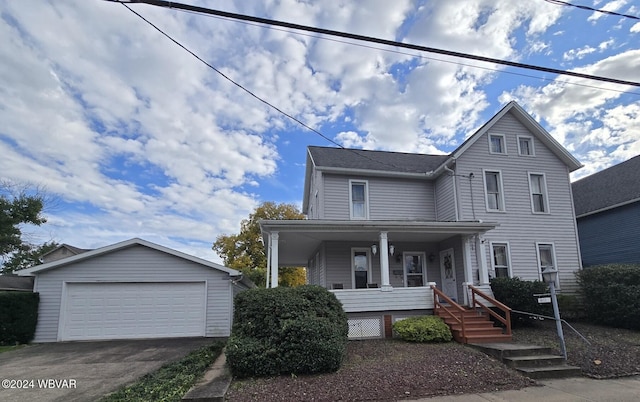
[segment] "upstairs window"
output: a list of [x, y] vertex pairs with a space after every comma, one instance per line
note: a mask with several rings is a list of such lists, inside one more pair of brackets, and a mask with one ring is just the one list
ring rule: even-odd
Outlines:
[[537, 213], [549, 213], [548, 205], [545, 176], [542, 174], [529, 174], [530, 189], [531, 195], [532, 212]]
[[504, 135], [494, 134], [490, 134], [489, 137], [490, 154], [506, 154], [506, 144]]
[[519, 155], [524, 156], [534, 156], [533, 138], [532, 137], [524, 136], [519, 136], [518, 139], [518, 147]]
[[501, 173], [498, 171], [485, 171], [484, 175], [485, 185], [486, 207], [488, 211], [504, 211], [504, 202], [502, 184]]
[[350, 213], [351, 219], [368, 219], [368, 210], [367, 181], [350, 181]]

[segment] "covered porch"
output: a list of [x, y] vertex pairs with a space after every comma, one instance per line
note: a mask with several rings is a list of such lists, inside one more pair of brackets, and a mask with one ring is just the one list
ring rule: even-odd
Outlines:
[[483, 233], [496, 227], [495, 223], [469, 222], [370, 221], [283, 220], [261, 222], [262, 235], [268, 256], [268, 287], [276, 287], [278, 282], [278, 267], [295, 266], [307, 268], [307, 283], [325, 287], [333, 292], [342, 303], [347, 313], [355, 313], [393, 311], [429, 310], [434, 308], [433, 293], [430, 286], [434, 285], [459, 303], [468, 304], [467, 295], [463, 284], [488, 285], [487, 258], [481, 245]]

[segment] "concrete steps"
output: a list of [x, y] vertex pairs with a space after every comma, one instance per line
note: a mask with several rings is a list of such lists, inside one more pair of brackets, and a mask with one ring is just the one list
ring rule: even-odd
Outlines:
[[533, 379], [558, 378], [572, 377], [581, 375], [581, 369], [567, 364], [562, 356], [554, 355], [552, 349], [533, 345], [527, 345], [511, 343], [498, 342], [494, 343], [469, 343], [469, 346], [479, 350], [501, 361], [508, 366], [520, 372], [524, 375]]

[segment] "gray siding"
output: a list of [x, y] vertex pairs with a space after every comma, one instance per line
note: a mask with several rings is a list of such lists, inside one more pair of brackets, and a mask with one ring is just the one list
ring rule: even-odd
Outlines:
[[456, 208], [454, 186], [454, 176], [445, 173], [438, 178], [435, 183], [435, 195], [436, 217], [436, 221], [456, 221]]
[[324, 174], [323, 179], [323, 209], [321, 219], [350, 220], [349, 201], [349, 180], [366, 180], [368, 184], [369, 206], [369, 220], [391, 220], [414, 219], [431, 221], [435, 220], [435, 204], [433, 182], [425, 180], [414, 180], [390, 178], [336, 175]]
[[640, 264], [640, 201], [623, 206], [584, 217], [578, 219], [578, 229], [583, 262], [584, 266], [614, 263], [631, 263]]
[[[580, 268], [577, 237], [568, 169], [553, 153], [534, 137], [535, 157], [518, 156], [517, 135], [532, 135], [518, 121], [507, 113], [500, 121], [495, 124], [490, 133], [503, 134], [506, 138], [507, 155], [490, 155], [487, 134], [478, 139], [456, 162], [456, 174], [467, 175], [474, 172], [474, 177], [471, 181], [472, 191], [467, 180], [458, 180], [457, 185], [461, 213], [460, 220], [481, 220], [487, 222], [497, 222], [501, 225], [485, 235], [487, 267], [491, 267], [491, 251], [489, 247], [490, 241], [510, 242], [512, 274], [526, 280], [539, 279], [536, 242], [553, 243], [555, 248], [556, 264], [560, 272], [560, 285], [563, 291], [572, 292], [576, 290], [576, 285], [574, 272]], [[505, 206], [505, 212], [487, 212], [485, 204], [485, 195], [482, 169], [501, 171]], [[532, 214], [528, 176], [528, 172], [545, 174], [550, 214]]]
[[207, 294], [205, 335], [211, 337], [221, 337], [230, 335], [231, 315], [231, 308], [233, 293], [228, 274], [160, 251], [137, 245], [40, 273], [37, 277], [35, 291], [40, 293], [40, 302], [38, 321], [34, 342], [53, 342], [57, 341], [60, 308], [62, 295], [63, 281], [79, 282], [199, 282], [206, 281]]

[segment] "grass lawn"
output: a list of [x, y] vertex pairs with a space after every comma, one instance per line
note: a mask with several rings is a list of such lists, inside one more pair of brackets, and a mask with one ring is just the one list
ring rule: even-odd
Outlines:
[[19, 349], [27, 345], [10, 345], [8, 346], [0, 346], [0, 353], [9, 351]]
[[217, 358], [221, 354], [225, 344], [219, 341], [203, 347], [192, 352], [181, 360], [166, 365], [154, 372], [141, 377], [138, 381], [115, 392], [103, 398], [101, 402], [132, 401], [179, 401], [202, 376], [209, 367]]

